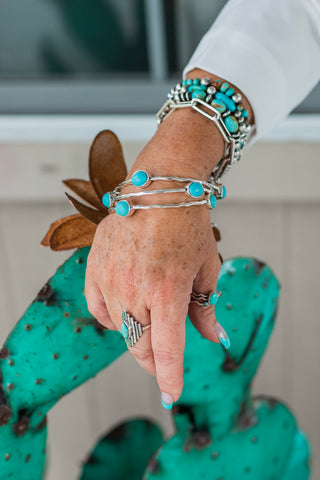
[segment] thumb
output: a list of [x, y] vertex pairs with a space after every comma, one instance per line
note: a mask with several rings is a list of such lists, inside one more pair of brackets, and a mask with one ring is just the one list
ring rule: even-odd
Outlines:
[[[215, 305], [219, 298], [219, 293], [216, 289], [217, 282], [221, 264], [217, 253], [213, 251], [201, 268], [193, 283], [193, 293], [206, 295], [207, 297], [206, 301], [202, 298], [198, 299], [200, 304], [208, 303], [208, 305], [200, 305], [194, 301], [192, 297], [189, 306], [189, 317], [195, 327], [202, 336], [215, 343], [222, 343], [227, 350], [230, 346], [230, 342], [227, 334], [221, 325], [217, 320], [215, 313]], [[209, 295], [211, 301], [209, 303]], [[217, 292], [217, 294], [212, 293]]]

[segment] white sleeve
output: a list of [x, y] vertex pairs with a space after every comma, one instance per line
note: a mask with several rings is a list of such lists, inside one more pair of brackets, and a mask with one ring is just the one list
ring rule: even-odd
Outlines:
[[320, 79], [320, 0], [229, 0], [212, 26], [201, 41], [184, 70], [183, 75], [195, 68], [200, 68], [219, 76], [236, 85], [247, 97], [254, 111], [256, 127], [256, 139], [261, 137], [287, 115], [311, 90]]

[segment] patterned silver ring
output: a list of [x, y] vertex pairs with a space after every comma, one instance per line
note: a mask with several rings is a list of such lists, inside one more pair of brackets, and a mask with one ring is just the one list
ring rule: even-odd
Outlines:
[[216, 304], [219, 298], [222, 294], [222, 292], [220, 291], [215, 290], [207, 294], [192, 292], [191, 294], [191, 298], [190, 303], [195, 303], [201, 306], [212, 306]]
[[123, 311], [122, 316], [121, 333], [125, 340], [128, 347], [129, 348], [136, 344], [139, 339], [142, 335], [144, 331], [151, 327], [151, 324], [143, 326], [125, 311]]

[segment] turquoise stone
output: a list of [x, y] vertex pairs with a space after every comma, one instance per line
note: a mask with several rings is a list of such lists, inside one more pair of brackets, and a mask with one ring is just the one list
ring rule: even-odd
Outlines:
[[193, 85], [200, 85], [200, 79], [197, 78], [193, 80]]
[[110, 208], [110, 207], [112, 203], [112, 198], [110, 194], [110, 192], [109, 194], [108, 192], [104, 194], [102, 198], [102, 202], [103, 204], [106, 208]]
[[233, 133], [237, 132], [239, 128], [239, 124], [235, 116], [230, 115], [224, 119], [224, 122], [229, 132]]
[[195, 89], [192, 93], [192, 98], [199, 98], [203, 100], [206, 98], [206, 94], [205, 91], [204, 91], [200, 89]]
[[130, 207], [129, 203], [126, 200], [122, 200], [118, 202], [115, 208], [116, 213], [120, 216], [124, 217], [128, 215], [130, 211]]
[[187, 85], [187, 80], [183, 80], [182, 85], [185, 86]]
[[202, 91], [206, 91], [206, 88], [208, 88], [204, 85], [192, 85], [188, 87], [188, 91], [192, 92], [196, 90]]
[[121, 333], [124, 338], [127, 339], [129, 335], [129, 332], [127, 327], [125, 323], [123, 322], [121, 325]]
[[139, 170], [134, 173], [131, 179], [133, 185], [138, 187], [142, 187], [143, 186], [148, 182], [149, 178], [148, 173], [142, 170]]
[[211, 103], [212, 106], [221, 113], [223, 113], [225, 112], [227, 108], [225, 104], [221, 101], [216, 99], [214, 99]]
[[195, 198], [201, 197], [203, 195], [204, 191], [202, 184], [199, 182], [193, 182], [189, 184], [187, 190], [190, 195], [191, 196]]
[[244, 108], [243, 105], [242, 106], [241, 104], [237, 106], [237, 110], [239, 111], [243, 111]]
[[209, 297], [209, 303], [211, 306], [216, 304], [219, 298], [218, 294], [216, 293], [218, 292], [212, 292]]
[[225, 186], [222, 186], [222, 191], [221, 198], [224, 199], [226, 197], [227, 191]]
[[186, 85], [189, 86], [193, 84], [193, 81], [190, 79], [189, 78], [186, 82]]
[[223, 94], [225, 93], [217, 92], [216, 97], [216, 99], [222, 100], [225, 104], [228, 110], [232, 111], [233, 113], [236, 109], [236, 106], [232, 99], [230, 99], [227, 95]]
[[229, 86], [229, 84], [227, 83], [223, 83], [220, 88], [221, 93], [222, 92], [226, 92], [228, 90]]
[[230, 97], [234, 94], [234, 90], [233, 88], [229, 88], [225, 93], [226, 95]]
[[215, 208], [216, 204], [217, 204], [217, 200], [214, 194], [210, 194], [209, 199], [210, 205], [212, 209]]
[[241, 116], [244, 118], [248, 117], [248, 110], [243, 110]]

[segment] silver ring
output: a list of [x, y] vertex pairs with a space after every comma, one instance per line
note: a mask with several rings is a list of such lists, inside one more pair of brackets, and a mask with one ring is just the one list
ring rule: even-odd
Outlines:
[[123, 311], [122, 316], [121, 333], [125, 340], [128, 347], [129, 348], [136, 344], [139, 339], [142, 335], [144, 331], [151, 327], [151, 324], [143, 326], [125, 311]]
[[195, 303], [201, 306], [212, 306], [216, 304], [219, 298], [222, 294], [222, 292], [220, 291], [215, 290], [207, 294], [192, 292], [191, 294], [191, 298], [190, 303]]

